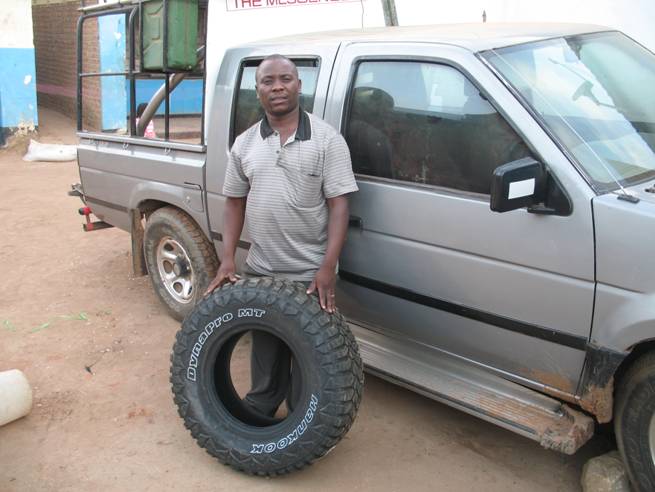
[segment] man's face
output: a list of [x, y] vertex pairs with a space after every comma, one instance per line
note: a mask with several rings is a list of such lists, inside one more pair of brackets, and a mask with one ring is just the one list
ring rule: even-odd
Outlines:
[[266, 112], [275, 116], [284, 116], [297, 108], [298, 104], [301, 87], [301, 82], [298, 77], [297, 70], [291, 62], [283, 59], [273, 59], [262, 62], [258, 68], [257, 73], [257, 81], [256, 86], [257, 94], [261, 104]]

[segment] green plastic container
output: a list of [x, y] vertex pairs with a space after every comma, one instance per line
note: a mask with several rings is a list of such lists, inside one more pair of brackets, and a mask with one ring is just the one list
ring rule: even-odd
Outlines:
[[[197, 62], [198, 0], [145, 0], [141, 3], [142, 27], [141, 39], [142, 45], [142, 69], [150, 71], [189, 71], [193, 70]], [[164, 46], [164, 1], [166, 1], [168, 22], [167, 46]], [[165, 64], [164, 53], [166, 49], [167, 59]]]

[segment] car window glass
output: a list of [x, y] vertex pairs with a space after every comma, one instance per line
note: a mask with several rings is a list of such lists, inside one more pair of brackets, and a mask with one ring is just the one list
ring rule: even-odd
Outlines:
[[360, 63], [357, 69], [346, 128], [346, 139], [350, 147], [354, 171], [359, 174], [445, 187], [468, 192], [489, 194], [492, 172], [500, 165], [530, 155], [528, 148], [503, 118], [464, 75], [452, 67], [432, 63], [393, 61], [371, 61]]
[[655, 90], [655, 55], [619, 32], [604, 32], [529, 43], [488, 52], [485, 56], [521, 94], [560, 141], [568, 149], [599, 193], [651, 179], [655, 176]]
[[[257, 99], [255, 88], [255, 75], [256, 69], [261, 60], [250, 60], [242, 65], [240, 76], [239, 90], [237, 95], [232, 136], [232, 141], [241, 133], [260, 120], [263, 116], [263, 111]], [[309, 112], [313, 112], [313, 106], [316, 89], [316, 85], [318, 74], [318, 65], [317, 60], [293, 60], [297, 66], [300, 79], [302, 83], [302, 91], [300, 97], [300, 104], [303, 109]]]

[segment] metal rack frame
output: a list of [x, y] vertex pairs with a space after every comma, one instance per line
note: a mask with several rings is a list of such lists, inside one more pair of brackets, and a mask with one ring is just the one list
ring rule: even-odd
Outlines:
[[[162, 0], [164, 9], [163, 44], [163, 71], [142, 71], [141, 66], [137, 71], [136, 64], [136, 50], [135, 41], [136, 23], [135, 18], [139, 17], [139, 32], [142, 32], [143, 22], [142, 5], [149, 0], [119, 0], [114, 3], [107, 4], [85, 5], [85, 0], [81, 0], [80, 15], [77, 25], [77, 132], [84, 132], [83, 125], [83, 79], [91, 77], [124, 76], [128, 78], [130, 85], [129, 90], [130, 98], [129, 137], [138, 137], [136, 125], [136, 79], [159, 79], [163, 74], [165, 90], [164, 141], [170, 141], [170, 78], [173, 74], [183, 72], [169, 70], [167, 53], [168, 39], [168, 0]], [[128, 70], [113, 72], [83, 72], [83, 30], [85, 21], [89, 19], [118, 14], [124, 14], [126, 19], [128, 52]], [[202, 75], [202, 87], [200, 145], [204, 145], [205, 137], [205, 118], [206, 60], [204, 58], [202, 72], [192, 71], [184, 72], [193, 75]], [[204, 23], [205, 47], [206, 41], [208, 10], [208, 2], [199, 0], [199, 8], [205, 7]], [[139, 42], [140, 60], [143, 60], [143, 43]]]

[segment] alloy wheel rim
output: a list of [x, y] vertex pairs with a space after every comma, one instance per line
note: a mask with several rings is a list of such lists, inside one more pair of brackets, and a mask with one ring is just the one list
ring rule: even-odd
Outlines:
[[173, 299], [180, 303], [186, 304], [192, 301], [194, 294], [194, 283], [195, 277], [189, 256], [180, 243], [171, 237], [163, 237], [159, 243], [156, 250], [157, 264], [159, 275], [166, 290]]

